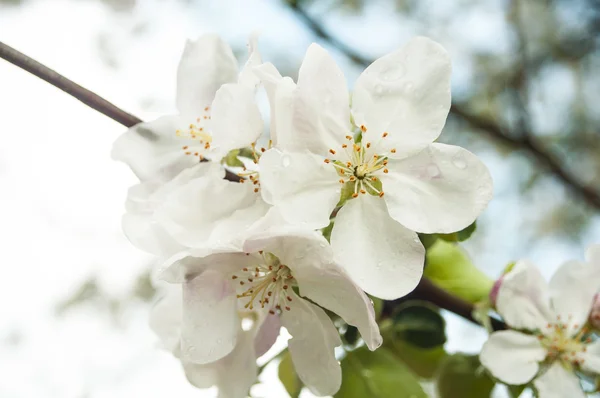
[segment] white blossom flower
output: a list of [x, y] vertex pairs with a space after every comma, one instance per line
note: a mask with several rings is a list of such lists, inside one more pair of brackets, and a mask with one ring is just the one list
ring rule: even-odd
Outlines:
[[162, 272], [162, 278], [169, 282], [183, 283], [183, 315], [181, 333], [182, 359], [199, 364], [215, 361], [229, 354], [236, 346], [238, 339], [239, 312], [244, 310], [279, 318], [292, 337], [288, 345], [296, 371], [303, 382], [313, 393], [323, 396], [335, 393], [341, 385], [341, 368], [334, 354], [334, 347], [341, 345], [339, 333], [323, 309], [313, 303], [328, 309], [339, 315], [349, 324], [356, 326], [370, 350], [377, 348], [382, 342], [371, 301], [333, 262], [331, 248], [323, 237], [311, 230], [302, 230], [283, 225], [256, 232], [247, 239], [244, 248], [248, 253], [218, 253], [201, 258], [188, 256], [185, 251], [173, 259], [174, 263]]
[[193, 250], [195, 255], [202, 255], [206, 252], [242, 250], [243, 239], [247, 229], [263, 217], [267, 212], [269, 207], [255, 191], [251, 184], [242, 184], [224, 180], [224, 170], [218, 163], [204, 162], [183, 170], [170, 181], [163, 183], [152, 181], [142, 182], [130, 188], [122, 223], [124, 233], [135, 246], [150, 253], [163, 257], [168, 257], [185, 249]]
[[[592, 341], [587, 322], [595, 295], [600, 288], [600, 245], [594, 245], [587, 251], [587, 262], [570, 261], [561, 266], [547, 284], [538, 269], [527, 261], [519, 261], [511, 271], [504, 275], [496, 300], [496, 308], [512, 330], [493, 332], [480, 353], [481, 363], [497, 378], [504, 382], [515, 385], [526, 384], [532, 380], [540, 398], [585, 397], [575, 371], [596, 375], [600, 374], [600, 341]], [[528, 331], [533, 334], [527, 334], [519, 330]]]
[[231, 352], [222, 358], [214, 362], [205, 364], [197, 364], [181, 358], [180, 343], [183, 307], [181, 286], [171, 285], [152, 310], [150, 317], [150, 326], [162, 341], [162, 345], [176, 357], [180, 359], [187, 378], [191, 384], [199, 388], [208, 388], [215, 385], [218, 389], [218, 398], [245, 398], [251, 386], [256, 382], [257, 370], [256, 359], [264, 354], [273, 344], [279, 334], [280, 324], [278, 318], [272, 317], [250, 323], [252, 327], [242, 328], [241, 322], [237, 326], [237, 343]]
[[218, 161], [231, 150], [248, 146], [256, 140], [263, 130], [263, 122], [254, 98], [257, 81], [250, 69], [261, 62], [256, 47], [256, 37], [252, 37], [249, 45], [250, 55], [248, 62], [238, 77], [237, 62], [230, 47], [216, 35], [204, 35], [197, 40], [187, 42], [177, 70], [177, 86], [176, 101], [179, 114], [160, 117], [153, 121], [138, 124], [127, 131], [114, 143], [112, 155], [114, 159], [126, 162], [141, 180], [168, 181], [182, 170], [197, 163], [205, 157]]
[[310, 46], [300, 69], [297, 86], [288, 78], [282, 78], [269, 63], [254, 68], [267, 89], [275, 117], [276, 145], [260, 158], [262, 192], [265, 200], [278, 208], [287, 221], [321, 229], [329, 224], [330, 214], [339, 202], [342, 188], [349, 189], [351, 197], [337, 214], [330, 240], [338, 260], [361, 288], [372, 295], [388, 299], [399, 298], [414, 289], [421, 277], [425, 251], [414, 231], [425, 233], [447, 233], [460, 230], [471, 224], [487, 205], [492, 195], [492, 183], [487, 168], [477, 157], [463, 148], [433, 142], [440, 134], [450, 107], [450, 58], [441, 46], [427, 38], [415, 38], [404, 47], [377, 60], [364, 71], [356, 82], [349, 107], [349, 96], [344, 75], [327, 52], [316, 44]]

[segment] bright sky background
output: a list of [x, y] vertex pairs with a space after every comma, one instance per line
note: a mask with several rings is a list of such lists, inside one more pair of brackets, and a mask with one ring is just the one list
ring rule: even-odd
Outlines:
[[[49, 85], [7, 63], [0, 60], [0, 241], [0, 268], [0, 396], [13, 398], [38, 397], [76, 398], [187, 397], [214, 397], [214, 392], [201, 393], [187, 384], [175, 358], [155, 348], [157, 341], [147, 326], [148, 303], [128, 299], [139, 275], [149, 268], [152, 259], [132, 247], [121, 233], [120, 221], [127, 188], [137, 181], [127, 167], [110, 160], [111, 145], [124, 128]], [[197, 1], [195, 7], [181, 1], [157, 0], [140, 1], [130, 12], [115, 12], [96, 0], [31, 0], [18, 7], [0, 6], [0, 39], [146, 120], [174, 111], [175, 69], [186, 38], [216, 31], [240, 50], [251, 31], [260, 30], [263, 56], [295, 70], [313, 36], [277, 2], [253, 0]], [[451, 42], [439, 30], [431, 27], [385, 23], [388, 13], [383, 5], [367, 7], [366, 22], [356, 29], [348, 27], [352, 17], [334, 14], [327, 24], [368, 56], [376, 56], [394, 48], [416, 33], [437, 37], [449, 49], [455, 61], [454, 84], [458, 95], [470, 85], [468, 48], [488, 49], [493, 52], [509, 51], [509, 44], [498, 38], [497, 32], [505, 28], [503, 20], [494, 16], [494, 9], [500, 2], [490, 1], [455, 27], [457, 39]], [[476, 260], [493, 277], [511, 260], [526, 256], [543, 265], [548, 276], [563, 260], [582, 257], [582, 249], [587, 243], [600, 240], [600, 227], [592, 228], [580, 246], [552, 240], [525, 245], [515, 243], [512, 219], [526, 215], [513, 191], [503, 188], [523, 164], [499, 159], [488, 150], [468, 148], [480, 155], [491, 169], [499, 194], [483, 217], [482, 228], [491, 229], [491, 220], [498, 219], [497, 230], [467, 245]], [[127, 302], [116, 319], [100, 304], [81, 305], [57, 317], [55, 308], [93, 276], [107, 298]], [[449, 351], [478, 352], [486, 336], [482, 329], [448, 315]], [[272, 369], [267, 372], [268, 383], [255, 391], [257, 396], [276, 398], [286, 396]], [[336, 52], [351, 81], [358, 73]], [[442, 6], [434, 9], [440, 15], [446, 12]]]

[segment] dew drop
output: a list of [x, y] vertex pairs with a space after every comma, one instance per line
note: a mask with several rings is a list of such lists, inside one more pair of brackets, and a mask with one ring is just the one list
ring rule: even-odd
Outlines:
[[286, 155], [282, 157], [281, 163], [284, 168], [286, 168], [290, 166], [291, 162], [291, 160], [289, 156]]
[[404, 85], [404, 89], [407, 95], [413, 93], [414, 89], [414, 84], [410, 82], [409, 82]]
[[427, 174], [432, 178], [438, 177], [440, 175], [440, 171], [436, 164], [429, 164], [431, 165], [427, 166]]
[[378, 84], [374, 87], [375, 93], [379, 95], [383, 93], [383, 87], [379, 84]]
[[467, 163], [466, 162], [461, 155], [455, 155], [452, 160], [453, 165], [459, 169], [464, 169], [467, 167]]
[[401, 64], [397, 64], [393, 66], [382, 72], [382, 78], [387, 81], [392, 81], [400, 79], [405, 73], [405, 69], [403, 65]]
[[187, 356], [189, 356], [193, 355], [196, 351], [196, 347], [194, 346], [189, 346], [186, 348], [186, 352]]

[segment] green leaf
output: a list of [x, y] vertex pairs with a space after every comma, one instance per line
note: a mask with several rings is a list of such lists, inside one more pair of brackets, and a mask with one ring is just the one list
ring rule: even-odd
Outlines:
[[451, 242], [461, 242], [469, 239], [476, 229], [476, 221], [467, 227], [460, 231], [448, 234], [437, 234], [442, 239]]
[[369, 297], [373, 303], [375, 315], [375, 319], [379, 320], [384, 308], [384, 301], [381, 299], [375, 297], [369, 296]]
[[459, 354], [455, 354], [447, 358], [441, 365], [439, 371], [436, 385], [438, 392], [439, 398], [486, 398], [490, 396], [495, 384], [494, 380], [484, 371], [480, 364], [478, 357], [474, 356]]
[[394, 331], [396, 338], [403, 340], [417, 347], [424, 348], [432, 348], [443, 345], [446, 341], [445, 328], [445, 321], [436, 308], [425, 302], [417, 301], [412, 301], [396, 308], [391, 316], [394, 323], [393, 331]]
[[425, 249], [429, 249], [437, 240], [438, 239], [438, 235], [434, 234], [418, 234], [418, 236]]
[[343, 336], [346, 343], [351, 346], [355, 346], [360, 337], [357, 328], [351, 325], [348, 325], [346, 330]]
[[391, 334], [388, 336], [383, 336], [384, 340], [383, 347], [387, 349], [399, 359], [403, 361], [408, 367], [420, 377], [427, 379], [431, 379], [437, 372], [438, 368], [448, 355], [442, 346], [440, 346], [430, 349], [425, 349], [417, 347], [407, 342], [395, 338]]
[[278, 373], [279, 378], [291, 398], [298, 398], [303, 387], [302, 383], [297, 375], [293, 365], [289, 351], [286, 351], [281, 360], [279, 364]]
[[226, 156], [225, 156], [223, 160], [226, 165], [232, 167], [242, 167], [245, 165], [238, 158], [238, 156], [240, 152], [240, 150], [236, 149], [228, 152]]
[[442, 239], [438, 239], [426, 252], [426, 264], [424, 275], [437, 285], [467, 301], [474, 303], [486, 300], [493, 285], [494, 281], [481, 271], [472, 263], [464, 250], [456, 244], [447, 242]]
[[387, 398], [391, 397], [398, 398], [427, 398], [415, 374], [404, 364], [384, 348], [371, 352], [364, 346], [356, 350], [350, 352], [341, 360], [342, 374], [342, 385], [339, 391], [335, 394], [335, 398]]

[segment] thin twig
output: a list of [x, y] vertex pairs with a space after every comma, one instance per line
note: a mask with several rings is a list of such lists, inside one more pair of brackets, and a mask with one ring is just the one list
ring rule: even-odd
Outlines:
[[[461, 104], [453, 103], [450, 110], [451, 116], [468, 123], [493, 139], [504, 144], [513, 149], [523, 149], [537, 162], [553, 174], [560, 181], [588, 204], [596, 209], [600, 209], [600, 193], [580, 180], [563, 167], [558, 157], [536, 140], [529, 130], [520, 132], [519, 136], [512, 134], [507, 134], [505, 128], [494, 121], [477, 115], [465, 109]], [[299, 19], [318, 37], [338, 50], [355, 63], [364, 67], [370, 65], [372, 61], [363, 56], [330, 34], [313, 18], [294, 1], [290, 1], [289, 5]]]
[[35, 60], [5, 44], [0, 41], [0, 57], [13, 64], [44, 80], [54, 86], [76, 98], [88, 106], [127, 127], [131, 127], [143, 121], [135, 116], [122, 110], [103, 98], [87, 89], [70, 80]]

